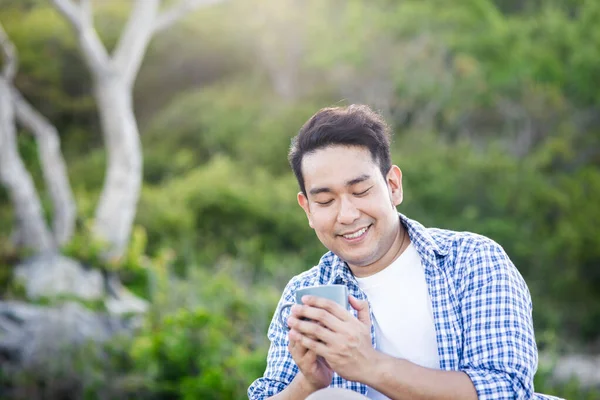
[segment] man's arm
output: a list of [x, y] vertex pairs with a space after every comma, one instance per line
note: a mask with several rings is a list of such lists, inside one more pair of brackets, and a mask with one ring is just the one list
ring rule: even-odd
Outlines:
[[533, 327], [531, 298], [526, 283], [501, 246], [491, 240], [477, 246], [465, 264], [470, 267], [463, 270], [465, 275], [459, 277], [461, 284], [457, 294], [460, 305], [460, 317], [463, 326], [462, 339], [463, 343], [462, 356], [458, 368], [468, 374], [477, 390], [480, 399], [529, 399], [534, 396], [533, 377], [537, 368], [537, 360], [538, 356]]
[[395, 358], [380, 352], [374, 359], [373, 366], [370, 373], [366, 374], [364, 378], [364, 383], [389, 397], [391, 399], [445, 399], [478, 400], [477, 393], [470, 378], [466, 373], [458, 371], [445, 371], [426, 368], [402, 359]]
[[531, 299], [526, 283], [501, 246], [491, 241], [477, 245], [469, 256], [461, 260], [463, 275], [459, 277], [460, 289], [457, 293], [462, 324], [462, 357], [458, 366], [459, 371], [441, 371], [421, 367], [404, 360], [395, 359], [385, 355], [379, 356], [377, 373], [368, 375], [366, 383], [392, 398], [437, 399], [457, 398], [464, 399], [529, 399], [533, 397], [533, 376], [537, 367], [537, 351], [533, 328]]
[[318, 389], [311, 386], [310, 384], [301, 372], [299, 372], [290, 384], [282, 391], [274, 396], [269, 398], [271, 400], [303, 400], [311, 394], [318, 390]]

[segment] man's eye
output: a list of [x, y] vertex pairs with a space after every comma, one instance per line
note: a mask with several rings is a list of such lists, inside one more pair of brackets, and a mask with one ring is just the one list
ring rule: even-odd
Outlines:
[[363, 191], [358, 193], [354, 193], [355, 196], [363, 196], [367, 194], [373, 186], [370, 187]]
[[316, 201], [316, 203], [318, 203], [320, 205], [328, 205], [332, 203], [333, 201], [333, 199], [330, 199], [332, 200], [321, 202], [323, 201]]

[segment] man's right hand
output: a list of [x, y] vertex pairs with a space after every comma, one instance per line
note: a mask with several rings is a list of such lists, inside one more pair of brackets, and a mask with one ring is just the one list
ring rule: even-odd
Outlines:
[[304, 399], [313, 393], [321, 389], [329, 386], [333, 377], [333, 371], [329, 366], [325, 360], [317, 356], [315, 352], [304, 347], [299, 343], [290, 338], [288, 349], [300, 371], [286, 388], [281, 392], [268, 399], [271, 400], [281, 400]]
[[301, 344], [293, 340], [293, 329], [289, 333], [289, 342], [288, 349], [297, 366], [304, 377], [309, 387], [306, 389], [312, 392], [324, 388], [328, 387], [331, 383], [333, 376], [333, 371], [326, 361], [326, 360], [319, 356], [313, 351], [306, 348]]

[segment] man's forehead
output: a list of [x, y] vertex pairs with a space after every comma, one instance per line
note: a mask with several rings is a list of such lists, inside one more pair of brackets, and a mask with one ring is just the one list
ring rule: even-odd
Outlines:
[[[331, 192], [334, 186], [343, 186], [339, 181], [334, 184], [328, 185], [326, 184], [322, 186], [315, 184], [311, 185], [308, 188], [309, 194], [314, 195], [325, 192]], [[368, 181], [371, 179], [371, 175], [367, 174], [363, 174], [355, 178], [350, 179], [344, 182], [343, 185], [348, 188], [366, 181]]]
[[330, 146], [313, 151], [305, 154], [302, 159], [301, 166], [303, 174], [310, 173], [316, 173], [321, 174], [326, 171], [335, 170], [339, 169], [349, 171], [356, 169], [370, 169], [374, 166], [377, 167], [377, 162], [373, 158], [368, 148], [356, 146], [344, 146], [338, 145], [336, 146]]
[[303, 159], [302, 169], [306, 190], [313, 193], [316, 191], [323, 192], [322, 188], [329, 189], [336, 187], [342, 187], [351, 186], [370, 179], [377, 173], [378, 169], [377, 165], [373, 162], [369, 150], [363, 151], [360, 148], [356, 149], [331, 149], [334, 151], [321, 151], [313, 153]]

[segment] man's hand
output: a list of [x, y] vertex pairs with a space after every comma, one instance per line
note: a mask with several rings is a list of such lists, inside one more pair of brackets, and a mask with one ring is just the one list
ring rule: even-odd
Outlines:
[[305, 379], [306, 383], [308, 383], [309, 387], [305, 389], [311, 393], [315, 391], [329, 386], [333, 377], [333, 372], [331, 368], [323, 358], [318, 356], [314, 351], [305, 347], [298, 341], [293, 339], [294, 334], [290, 331], [288, 350]]
[[[287, 323], [291, 328], [289, 335], [290, 340], [305, 349], [307, 354], [313, 354], [322, 357], [328, 366], [345, 379], [353, 381], [363, 381], [366, 374], [375, 370], [371, 366], [378, 354], [372, 346], [371, 337], [371, 325], [368, 302], [358, 300], [349, 295], [350, 305], [358, 312], [358, 320], [349, 312], [336, 303], [330, 300], [313, 296], [304, 296], [302, 300], [305, 305], [296, 305], [292, 307], [292, 313]], [[292, 352], [293, 359], [298, 363], [297, 359]], [[301, 320], [305, 317], [311, 321]], [[313, 359], [312, 355], [308, 359]]]

